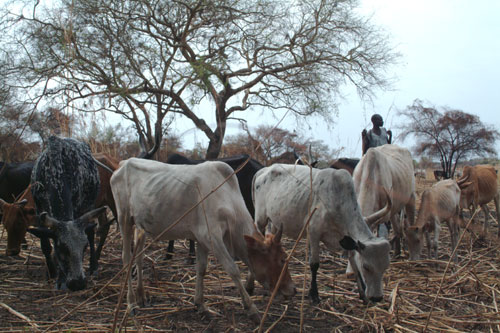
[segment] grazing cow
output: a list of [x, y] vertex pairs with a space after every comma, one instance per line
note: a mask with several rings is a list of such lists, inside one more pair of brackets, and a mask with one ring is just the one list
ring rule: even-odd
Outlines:
[[[402, 234], [402, 230], [399, 216], [401, 211], [404, 209], [410, 225], [413, 225], [415, 213], [415, 183], [413, 163], [410, 152], [406, 149], [391, 144], [387, 144], [382, 146], [371, 148], [368, 150], [354, 170], [353, 176], [354, 184], [361, 212], [363, 216], [368, 216], [381, 209], [386, 204], [386, 198], [385, 191], [391, 193], [392, 203], [392, 208], [387, 220], [390, 220], [394, 231], [394, 242], [395, 254], [399, 256], [401, 249], [400, 241]], [[377, 225], [369, 225], [372, 231]]]
[[337, 169], [343, 169], [347, 170], [352, 176], [354, 170], [358, 163], [359, 163], [360, 159], [354, 158], [340, 158], [336, 160], [330, 165], [330, 168]]
[[36, 217], [34, 200], [31, 194], [31, 184], [20, 197], [20, 198], [13, 203], [9, 203], [0, 198], [0, 210], [2, 213], [2, 222], [7, 232], [7, 240], [6, 255], [8, 256], [19, 255], [21, 248], [21, 244], [24, 240], [27, 228], [36, 224]]
[[[108, 170], [101, 166], [97, 165], [100, 183], [99, 192], [95, 203], [95, 207], [98, 208], [106, 206], [110, 209], [113, 215], [114, 219], [116, 219], [117, 214], [114, 200], [110, 185], [110, 180], [112, 173]], [[99, 220], [97, 232], [99, 236], [99, 242], [95, 252], [97, 262], [100, 258], [101, 252], [109, 231], [110, 226], [113, 220], [108, 221], [106, 217], [106, 211], [102, 214], [98, 216], [98, 222]], [[116, 159], [104, 153], [93, 154], [93, 156], [96, 160], [114, 171], [118, 168], [119, 161]]]
[[[319, 245], [321, 241], [332, 251], [342, 248], [350, 250], [349, 259], [357, 274], [359, 292], [362, 299], [377, 302], [383, 298], [382, 277], [389, 264], [390, 245], [388, 241], [373, 235], [361, 214], [356, 198], [352, 179], [347, 171], [330, 169], [312, 169], [306, 166], [282, 164], [276, 164], [259, 170], [253, 179], [253, 194], [256, 211], [256, 225], [262, 232], [269, 222], [274, 228], [283, 228], [283, 233], [296, 240], [308, 219], [309, 203], [318, 210], [312, 217], [308, 227], [310, 252], [311, 285], [309, 295], [314, 303], [319, 302], [316, 277], [319, 266]], [[372, 222], [387, 214], [390, 209], [390, 203], [386, 200], [388, 206], [366, 219]], [[312, 172], [312, 198], [310, 201], [310, 176]]]
[[[248, 160], [248, 161], [236, 174], [238, 180], [238, 184], [246, 206], [253, 219], [255, 210], [253, 204], [251, 192], [252, 180], [256, 172], [263, 167], [257, 160], [250, 158], [249, 160], [249, 155], [245, 154], [217, 159], [217, 161], [221, 161], [229, 165], [235, 171]], [[178, 165], [182, 164], [187, 165], [196, 165], [205, 162], [205, 160], [193, 160], [179, 154], [171, 154], [167, 160], [167, 164], [174, 164]], [[170, 241], [168, 246], [167, 253], [168, 251], [167, 259], [169, 259], [174, 248], [174, 241]], [[194, 242], [190, 240], [190, 256], [194, 257], [195, 253], [194, 246]]]
[[[237, 178], [230, 175], [234, 172], [226, 163], [210, 161], [195, 165], [172, 165], [149, 160], [133, 158], [120, 162], [120, 167], [111, 178], [111, 186], [116, 204], [120, 229], [123, 241], [122, 263], [127, 266], [131, 259], [131, 241], [134, 223], [136, 227], [137, 275], [137, 295], [133, 290], [129, 279], [127, 298], [129, 309], [133, 309], [136, 303], [144, 304], [144, 293], [142, 275], [143, 250], [145, 239], [144, 232], [154, 237], [164, 232], [162, 239], [195, 239], [198, 244], [196, 255], [196, 285], [194, 302], [200, 312], [206, 312], [203, 302], [203, 279], [206, 271], [208, 251], [212, 250], [216, 258], [230, 276], [241, 294], [245, 307], [249, 309], [252, 320], [259, 321], [259, 314], [247, 291], [253, 291], [254, 276], [264, 287], [272, 289], [276, 284], [285, 261], [286, 255], [280, 244], [281, 234], [262, 236], [255, 227], [238, 188]], [[233, 260], [235, 256], [248, 265], [250, 273], [245, 290], [240, 280], [239, 269]], [[294, 295], [295, 289], [287, 269], [279, 289], [280, 293], [286, 296]], [[207, 199], [197, 205], [205, 195]], [[180, 223], [173, 224], [180, 219]]]
[[[94, 272], [97, 267], [94, 250], [94, 224], [89, 223], [106, 209], [102, 208], [91, 210], [94, 206], [99, 188], [99, 177], [96, 165], [92, 157], [89, 146], [73, 139], [51, 136], [48, 141], [47, 147], [38, 158], [32, 171], [32, 193], [37, 211], [40, 215], [40, 223], [38, 227], [29, 229], [35, 236], [40, 237], [42, 249], [45, 256], [50, 276], [57, 277], [56, 288], [61, 289], [79, 290], [85, 288], [86, 282], [82, 266], [83, 256], [86, 246], [90, 244], [90, 273]], [[52, 249], [49, 238], [54, 241], [54, 258], [52, 258]]]
[[[460, 216], [460, 188], [454, 180], [449, 179], [440, 181], [422, 193], [420, 208], [414, 225], [405, 225], [405, 231], [407, 238], [410, 255], [410, 260], [419, 260], [425, 234], [428, 253], [428, 258], [431, 258], [431, 249], [434, 250], [434, 258], [438, 260], [438, 244], [442, 221], [446, 221], [450, 233], [452, 253], [457, 244], [459, 233], [459, 227], [462, 222]], [[430, 233], [434, 231], [434, 238], [431, 242]]]
[[[487, 204], [493, 200], [494, 200], [497, 216], [497, 220], [500, 224], [499, 195], [497, 181], [497, 176], [495, 170], [492, 166], [484, 165], [478, 165], [474, 166], [465, 166], [463, 169], [463, 176], [457, 182], [461, 190], [461, 196], [460, 203], [461, 207], [470, 209], [471, 206], [475, 212], [477, 206], [481, 207], [485, 216], [482, 234], [485, 237], [487, 226], [489, 211]], [[500, 238], [500, 228], [499, 226], [498, 235]]]

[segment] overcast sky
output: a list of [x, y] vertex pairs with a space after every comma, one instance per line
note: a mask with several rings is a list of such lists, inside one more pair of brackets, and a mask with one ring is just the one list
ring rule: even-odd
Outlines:
[[[362, 0], [360, 11], [367, 15], [373, 15], [374, 22], [384, 28], [392, 37], [391, 42], [402, 55], [401, 64], [392, 69], [396, 80], [392, 91], [378, 91], [372, 104], [363, 103], [357, 95], [347, 89], [344, 93], [346, 98], [341, 103], [333, 128], [327, 129], [322, 120], [309, 120], [308, 125], [298, 129], [307, 137], [321, 139], [333, 148], [344, 147], [343, 156], [361, 156], [361, 147], [360, 134], [363, 128], [371, 128], [370, 116], [374, 113], [379, 113], [384, 117], [385, 127], [393, 130], [394, 136], [398, 135], [396, 125], [402, 121], [396, 115], [396, 111], [412, 104], [417, 98], [438, 108], [445, 106], [479, 116], [482, 122], [500, 129], [499, 101], [500, 89], [500, 0], [429, 0], [409, 1], [387, 0]], [[204, 142], [204, 134], [187, 131], [183, 138], [187, 147], [193, 139]], [[296, 125], [295, 120], [290, 118], [285, 120], [283, 127], [293, 130]], [[394, 143], [411, 149], [412, 141], [401, 142], [396, 139]], [[272, 125], [276, 123], [276, 119], [265, 119], [261, 116], [260, 121]], [[229, 135], [237, 131], [235, 123], [233, 128], [228, 131]], [[257, 127], [257, 122], [249, 119], [251, 127]], [[495, 147], [500, 154], [500, 141]]]

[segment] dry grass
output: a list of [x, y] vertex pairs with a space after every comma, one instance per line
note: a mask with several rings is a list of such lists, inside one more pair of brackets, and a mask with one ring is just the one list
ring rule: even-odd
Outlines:
[[[385, 286], [385, 299], [376, 305], [365, 305], [358, 297], [355, 282], [345, 278], [346, 260], [325, 250], [322, 254], [318, 280], [321, 302], [319, 306], [312, 306], [307, 298], [302, 299], [304, 279], [307, 294], [310, 276], [305, 256], [305, 242], [301, 242], [291, 261], [290, 272], [299, 292], [291, 301], [275, 300], [270, 308], [262, 329], [277, 332], [292, 332], [302, 330], [306, 332], [348, 332], [352, 331], [371, 332], [419, 332], [424, 330], [432, 332], [500, 332], [500, 314], [498, 310], [500, 299], [499, 245], [496, 237], [497, 225], [493, 223], [489, 226], [490, 233], [486, 239], [479, 241], [474, 230], [465, 232], [458, 252], [459, 262], [445, 271], [450, 254], [447, 227], [443, 228], [440, 245], [440, 257], [438, 261], [425, 260], [410, 262], [407, 257], [393, 258], [384, 278]], [[54, 281], [47, 281], [43, 258], [36, 239], [28, 236], [28, 248], [18, 257], [5, 257], [6, 235], [1, 228], [0, 245], [0, 332], [31, 331], [86, 331], [111, 332], [122, 284], [123, 274], [117, 275], [121, 268], [121, 237], [114, 226], [101, 258], [99, 275], [91, 278], [85, 290], [71, 293], [54, 289]], [[124, 299], [118, 309], [116, 327], [128, 331], [212, 331], [216, 332], [237, 331], [252, 331], [256, 328], [249, 319], [241, 304], [241, 299], [231, 280], [212, 257], [205, 280], [206, 301], [213, 313], [211, 318], [203, 318], [194, 311], [193, 299], [195, 284], [195, 268], [185, 263], [188, 243], [176, 242], [177, 255], [171, 261], [164, 260], [166, 243], [155, 244], [146, 252], [145, 269], [145, 285], [150, 305], [141, 309], [135, 317], [126, 317]], [[258, 285], [253, 300], [263, 313], [270, 296]], [[284, 239], [284, 247], [289, 250], [293, 245], [292, 241]], [[429, 183], [419, 182], [419, 193]], [[247, 270], [240, 264], [243, 279]]]

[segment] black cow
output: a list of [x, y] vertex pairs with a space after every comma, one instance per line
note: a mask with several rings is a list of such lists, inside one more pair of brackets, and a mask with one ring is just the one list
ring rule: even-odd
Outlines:
[[[218, 161], [224, 162], [230, 166], [234, 170], [240, 167], [243, 163], [249, 159], [247, 164], [238, 172], [236, 174], [241, 192], [246, 206], [252, 217], [254, 217], [255, 209], [253, 204], [251, 191], [252, 185], [252, 181], [254, 174], [264, 166], [261, 163], [254, 159], [249, 158], [249, 155], [243, 154], [240, 155], [216, 159]], [[173, 154], [168, 157], [167, 162], [169, 164], [186, 164], [190, 165], [203, 163], [206, 160], [193, 160], [179, 154]], [[167, 258], [170, 258], [173, 250], [174, 241], [170, 241], [168, 247], [168, 253]], [[190, 240], [190, 256], [194, 256], [195, 252], [194, 247], [194, 242]]]
[[21, 194], [28, 186], [30, 182], [31, 177], [31, 173], [35, 162], [29, 161], [31, 162], [12, 163], [8, 163], [0, 162], [0, 198], [9, 203], [13, 202], [15, 198]]
[[440, 170], [434, 170], [433, 172], [435, 179], [439, 181], [439, 180], [447, 178], [446, 177], [446, 173], [444, 171]]
[[354, 170], [358, 163], [359, 163], [360, 159], [356, 158], [340, 158], [336, 160], [330, 165], [330, 168], [337, 169], [343, 169], [347, 170], [352, 176]]
[[[94, 206], [99, 189], [99, 174], [88, 145], [70, 138], [60, 138], [53, 136], [49, 138], [47, 147], [38, 158], [34, 166], [31, 179], [33, 196], [37, 211], [40, 215], [39, 226], [28, 230], [36, 236], [40, 237], [42, 250], [45, 256], [49, 270], [50, 277], [57, 277], [56, 285], [58, 289], [80, 290], [85, 288], [86, 282], [83, 270], [83, 254], [87, 245], [90, 245], [90, 274], [97, 269], [97, 262], [94, 251], [94, 230], [95, 224], [89, 223], [107, 208], [103, 207], [91, 210]], [[53, 239], [54, 247], [54, 255], [52, 258], [52, 247], [49, 239]]]

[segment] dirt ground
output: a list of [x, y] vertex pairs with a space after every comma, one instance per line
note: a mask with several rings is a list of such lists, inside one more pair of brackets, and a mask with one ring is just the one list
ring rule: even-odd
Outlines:
[[[478, 224], [463, 233], [458, 252], [459, 262], [448, 264], [450, 252], [448, 229], [443, 225], [439, 250], [439, 261], [427, 260], [425, 251], [423, 260], [410, 262], [406, 251], [400, 258], [392, 258], [390, 267], [384, 277], [385, 292], [383, 301], [374, 305], [366, 305], [359, 299], [355, 282], [345, 276], [346, 261], [339, 253], [329, 253], [326, 249], [322, 251], [318, 280], [321, 303], [317, 306], [311, 304], [307, 298], [310, 276], [304, 240], [299, 246], [290, 263], [290, 271], [299, 293], [291, 300], [274, 300], [260, 330], [276, 332], [399, 332], [500, 332], [500, 315], [498, 308], [500, 293], [500, 261], [496, 222], [491, 221], [486, 239], [478, 239]], [[98, 275], [90, 278], [86, 289], [78, 292], [55, 291], [55, 281], [47, 280], [44, 260], [36, 238], [27, 235], [28, 246], [16, 257], [5, 257], [6, 232], [0, 227], [0, 332], [49, 331], [93, 332], [129, 331], [222, 332], [235, 331], [248, 332], [260, 329], [250, 320], [242, 306], [241, 299], [232, 281], [212, 257], [205, 280], [205, 300], [212, 312], [211, 317], [202, 317], [194, 309], [195, 267], [186, 263], [188, 242], [176, 242], [176, 254], [172, 260], [165, 260], [166, 243], [156, 243], [146, 252], [144, 276], [149, 305], [139, 310], [135, 317], [126, 315], [125, 296], [118, 302], [124, 274], [117, 274], [121, 268], [121, 236], [114, 225], [103, 251]], [[261, 313], [265, 312], [270, 296], [257, 284], [253, 299]], [[433, 182], [420, 180], [417, 185], [419, 194]], [[284, 247], [288, 252], [292, 249], [294, 242], [284, 239]], [[248, 270], [241, 263], [242, 280]]]

